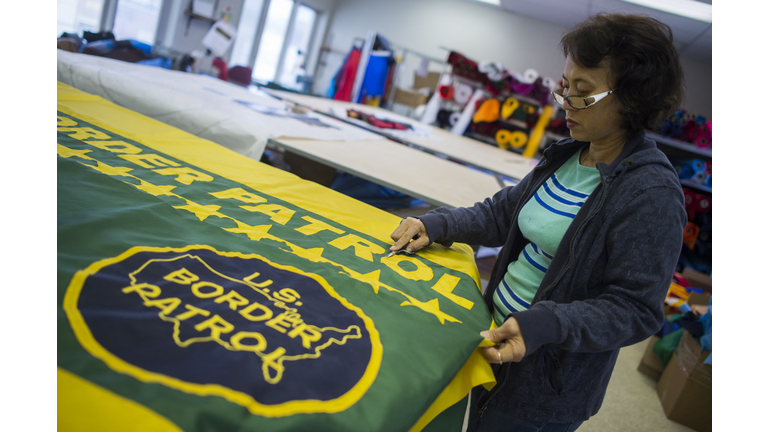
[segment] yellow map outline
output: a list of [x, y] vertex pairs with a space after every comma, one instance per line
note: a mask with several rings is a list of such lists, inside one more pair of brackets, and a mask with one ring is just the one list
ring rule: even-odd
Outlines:
[[[259, 255], [234, 252], [222, 252], [206, 245], [191, 245], [181, 248], [135, 246], [118, 256], [98, 261], [75, 274], [65, 294], [63, 306], [78, 340], [91, 355], [102, 360], [115, 371], [126, 374], [146, 383], [159, 383], [184, 392], [201, 396], [219, 396], [245, 407], [252, 413], [266, 417], [281, 417], [301, 413], [334, 413], [342, 411], [356, 403], [371, 386], [380, 369], [383, 352], [380, 336], [371, 319], [360, 309], [341, 296], [319, 275], [305, 272], [299, 269], [274, 263]], [[348, 391], [340, 397], [328, 401], [308, 400], [296, 400], [273, 405], [261, 404], [249, 395], [217, 384], [195, 384], [162, 374], [149, 371], [127, 362], [116, 356], [106, 349], [95, 339], [77, 306], [78, 300], [87, 277], [95, 274], [105, 267], [122, 261], [139, 252], [180, 253], [187, 252], [193, 249], [205, 249], [224, 257], [253, 258], [259, 259], [274, 267], [315, 279], [328, 293], [345, 307], [354, 312], [362, 319], [369, 334], [372, 347], [371, 358], [361, 379]]]
[[[289, 308], [270, 295], [266, 290], [262, 290], [253, 283], [248, 281], [248, 278], [241, 280], [230, 277], [216, 270], [204, 260], [198, 256], [189, 253], [171, 258], [163, 259], [153, 259], [149, 260], [129, 275], [131, 282], [131, 286], [137, 285], [136, 275], [153, 262], [170, 262], [185, 258], [189, 258], [197, 260], [210, 271], [220, 277], [249, 287], [268, 298], [276, 307], [295, 312], [297, 309]], [[355, 335], [346, 335], [340, 340], [332, 337], [322, 345], [314, 347], [314, 353], [279, 357], [277, 362], [280, 366], [285, 361], [294, 361], [306, 359], [316, 359], [321, 357], [321, 351], [333, 344], [344, 345], [348, 339], [362, 339], [362, 333], [358, 326], [352, 325], [343, 330], [333, 327], [323, 327], [309, 326], [322, 333], [327, 330], [342, 333], [348, 333], [356, 329]], [[162, 310], [157, 315], [164, 321], [174, 323], [173, 339], [177, 346], [184, 348], [194, 343], [213, 341], [230, 351], [244, 351], [233, 346], [219, 337], [209, 336], [192, 338], [182, 341], [180, 335], [181, 320], [168, 316]], [[264, 379], [271, 384], [279, 382], [282, 376], [282, 372], [276, 377], [270, 377], [266, 369], [263, 369]], [[136, 291], [144, 302], [154, 300], [141, 291]], [[264, 358], [264, 353], [248, 350], [259, 357]], [[284, 267], [273, 264], [276, 268]]]

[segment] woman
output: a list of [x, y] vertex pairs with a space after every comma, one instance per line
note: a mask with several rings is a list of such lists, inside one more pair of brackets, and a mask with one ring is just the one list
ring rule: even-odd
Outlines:
[[406, 218], [392, 234], [394, 251], [405, 247], [413, 251], [434, 242], [446, 245], [457, 242], [494, 247], [502, 246], [484, 296], [498, 328], [481, 334], [498, 345], [484, 349], [485, 356], [493, 365], [498, 384], [489, 392], [478, 386], [471, 395], [470, 430], [531, 430], [572, 431], [599, 410], [620, 348], [642, 341], [659, 330], [664, 321], [663, 304], [680, 253], [686, 217], [683, 194], [676, 172], [666, 157], [645, 134], [678, 109], [684, 93], [682, 71], [669, 27], [649, 17], [616, 14], [595, 16], [576, 26], [560, 40], [566, 59], [562, 87], [552, 95], [564, 109], [571, 137], [547, 147], [537, 167], [516, 186], [507, 188], [470, 208], [438, 208], [419, 218]]

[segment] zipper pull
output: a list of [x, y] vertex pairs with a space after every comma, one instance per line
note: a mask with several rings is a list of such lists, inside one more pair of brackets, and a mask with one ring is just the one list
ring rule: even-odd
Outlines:
[[487, 409], [487, 405], [486, 405], [482, 407], [479, 412], [479, 419], [481, 419], [485, 410]]

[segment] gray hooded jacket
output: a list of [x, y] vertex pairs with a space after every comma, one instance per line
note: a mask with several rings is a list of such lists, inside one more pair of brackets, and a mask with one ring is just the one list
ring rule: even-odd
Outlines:
[[[687, 221], [682, 190], [676, 172], [665, 155], [642, 133], [628, 141], [619, 157], [609, 165], [597, 163], [602, 181], [587, 200], [564, 235], [529, 310], [512, 314], [518, 322], [526, 345], [526, 354], [521, 362], [494, 366], [498, 384], [477, 401], [476, 408], [482, 412], [486, 405], [494, 406], [510, 415], [532, 421], [562, 423], [586, 420], [597, 412], [601, 405], [620, 348], [642, 341], [659, 330], [664, 321], [663, 304], [681, 251], [684, 227]], [[493, 293], [503, 277], [510, 262], [516, 258], [527, 243], [516, 222], [519, 211], [545, 181], [571, 156], [588, 143], [567, 139], [547, 147], [538, 165], [517, 186], [504, 188], [492, 197], [469, 208], [438, 208], [421, 217], [430, 240], [446, 245], [456, 242], [493, 247], [502, 246], [484, 296], [491, 312]]]

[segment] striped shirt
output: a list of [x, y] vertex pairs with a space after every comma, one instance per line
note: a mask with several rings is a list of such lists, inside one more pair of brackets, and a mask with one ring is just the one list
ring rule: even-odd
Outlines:
[[541, 186], [532, 199], [522, 208], [518, 217], [518, 223], [522, 233], [529, 242], [515, 261], [509, 264], [505, 276], [494, 293], [494, 318], [497, 324], [501, 326], [507, 314], [528, 309], [566, 230], [590, 194], [600, 182], [599, 171], [595, 168], [582, 166], [579, 162], [581, 152], [577, 152]]

